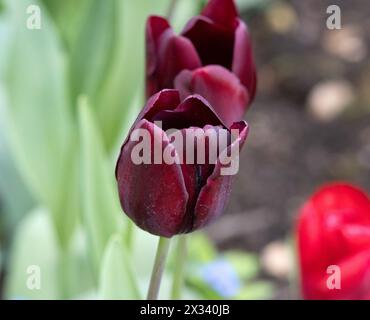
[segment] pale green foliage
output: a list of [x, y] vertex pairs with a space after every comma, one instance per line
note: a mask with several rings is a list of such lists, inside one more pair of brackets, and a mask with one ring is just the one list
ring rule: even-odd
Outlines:
[[109, 164], [108, 160], [105, 156], [101, 137], [93, 119], [93, 116], [85, 98], [80, 97], [78, 111], [79, 116], [80, 142], [80, 191], [82, 206], [82, 218], [88, 234], [92, 253], [97, 271], [103, 254], [104, 249], [111, 234], [121, 229], [123, 221], [123, 216], [119, 205], [117, 192], [114, 181], [114, 172]]
[[[144, 298], [154, 257], [156, 241], [154, 237], [140, 230], [132, 230], [120, 208], [114, 176], [114, 163], [121, 144], [135, 116], [144, 103], [144, 55], [145, 20], [149, 14], [167, 14], [169, 0], [3, 0], [0, 15], [0, 171], [0, 196], [7, 199], [0, 209], [6, 216], [6, 227], [24, 217], [12, 234], [6, 277], [6, 297], [12, 299], [103, 298]], [[189, 260], [198, 265], [217, 258], [217, 251], [205, 236], [198, 235], [190, 245], [194, 250], [190, 255]], [[199, 12], [201, 1], [180, 0], [173, 16], [173, 24], [178, 32], [189, 17]], [[27, 8], [30, 4], [41, 6], [41, 30], [26, 29]], [[28, 277], [27, 268], [31, 265], [39, 266], [41, 271], [41, 290], [31, 290], [26, 286]], [[241, 276], [252, 278], [256, 271], [253, 256], [230, 256], [238, 271], [241, 263], [248, 263], [249, 269]], [[171, 271], [166, 270], [160, 297], [169, 298]], [[184, 291], [184, 297], [200, 297], [190, 289]], [[32, 204], [38, 209], [29, 210]]]
[[130, 253], [127, 250], [124, 242], [120, 234], [114, 234], [111, 238], [106, 249], [102, 262], [102, 265], [100, 277], [100, 297], [104, 299], [137, 299], [141, 298], [138, 289], [132, 266], [132, 262]]
[[[22, 296], [29, 298], [54, 298], [79, 296], [102, 287], [105, 296], [111, 296], [110, 286], [98, 282], [106, 276], [99, 276], [102, 262], [105, 270], [110, 270], [119, 257], [113, 257], [109, 252], [116, 252], [116, 242], [106, 247], [113, 233], [120, 232], [124, 236], [126, 220], [120, 209], [115, 183], [113, 159], [118, 152], [119, 143], [130, 124], [126, 119], [131, 119], [144, 101], [137, 96], [143, 94], [144, 68], [144, 37], [145, 19], [150, 13], [164, 14], [168, 5], [168, 0], [140, 0], [136, 1], [120, 0], [99, 1], [6, 0], [0, 18], [0, 76], [2, 91], [2, 122], [1, 139], [5, 139], [10, 150], [16, 169], [37, 203], [46, 209], [39, 214], [27, 214], [26, 219], [16, 230], [7, 277], [7, 296], [12, 298]], [[76, 248], [75, 236], [77, 231], [83, 234], [86, 255], [80, 258], [82, 265], [92, 265], [95, 278], [84, 281], [79, 288], [74, 281], [74, 271], [80, 265], [72, 258]], [[41, 264], [46, 273], [48, 284], [40, 291], [30, 293], [24, 290], [25, 266], [32, 263]], [[30, 4], [39, 6], [41, 10], [41, 30], [26, 29], [27, 9]], [[20, 216], [28, 206], [17, 206], [15, 210]], [[12, 184], [2, 181], [1, 186], [9, 191]], [[126, 253], [122, 250], [121, 259], [127, 261]], [[15, 199], [22, 195], [15, 190]], [[12, 178], [6, 166], [7, 178]], [[45, 254], [45, 261], [38, 255]]]

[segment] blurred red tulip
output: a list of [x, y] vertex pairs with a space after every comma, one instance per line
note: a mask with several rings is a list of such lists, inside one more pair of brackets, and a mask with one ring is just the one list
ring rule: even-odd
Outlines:
[[164, 88], [175, 88], [179, 90], [182, 99], [191, 94], [199, 94], [207, 99], [212, 105], [216, 112], [228, 126], [242, 118], [248, 106], [254, 98], [256, 89], [256, 74], [249, 33], [247, 27], [243, 21], [239, 19], [238, 13], [233, 0], [210, 0], [200, 15], [193, 18], [189, 21], [180, 35], [176, 35], [166, 19], [156, 16], [149, 17], [147, 24], [147, 79], [146, 84], [147, 98]]
[[[248, 134], [248, 126], [244, 121], [235, 123], [229, 128], [221, 121], [207, 101], [199, 95], [190, 96], [181, 102], [178, 90], [167, 89], [161, 91], [150, 98], [131, 129], [129, 136], [137, 129], [145, 129], [149, 136], [150, 159], [149, 163], [136, 164], [131, 157], [135, 149], [141, 141], [127, 138], [122, 147], [116, 168], [116, 175], [120, 200], [124, 212], [141, 228], [153, 234], [168, 237], [181, 233], [190, 232], [202, 227], [222, 213], [229, 196], [232, 176], [220, 174], [225, 163], [221, 160], [226, 151], [230, 151], [236, 148], [241, 148]], [[207, 157], [204, 162], [197, 162], [156, 163], [153, 158], [155, 145], [159, 145], [160, 151], [167, 150], [177, 158], [181, 152], [185, 156], [198, 150], [189, 150], [187, 143], [176, 145], [167, 132], [168, 129], [176, 129], [185, 136], [186, 132], [197, 130], [200, 135], [199, 139], [205, 139], [205, 155], [209, 154], [209, 150], [215, 147], [206, 136], [207, 129], [214, 130], [217, 140], [222, 132], [227, 134], [225, 149], [221, 150], [217, 144], [215, 149], [217, 154], [214, 163]], [[238, 135], [233, 142], [231, 138], [232, 129], [238, 130]], [[159, 127], [157, 121], [162, 121], [162, 128]]]
[[353, 186], [341, 182], [323, 187], [308, 200], [301, 210], [298, 223], [297, 233], [300, 264], [302, 293], [305, 299], [370, 299], [370, 201], [368, 195], [363, 191]]

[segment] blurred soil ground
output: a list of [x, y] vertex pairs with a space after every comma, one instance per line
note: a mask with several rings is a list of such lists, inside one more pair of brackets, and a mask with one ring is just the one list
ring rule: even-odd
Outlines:
[[[275, 1], [263, 10], [250, 11], [245, 17], [252, 34], [259, 75], [257, 97], [246, 117], [251, 129], [247, 144], [241, 155], [240, 168], [226, 214], [208, 229], [209, 233], [221, 249], [241, 249], [276, 256], [264, 259], [272, 264], [274, 260], [286, 259], [286, 270], [292, 269], [292, 259], [286, 255], [283, 246], [291, 236], [298, 210], [304, 201], [317, 187], [326, 182], [344, 180], [357, 184], [370, 192], [370, 43], [370, 5], [366, 0], [338, 1], [311, 0], [307, 1], [294, 0], [290, 1]], [[288, 287], [287, 273], [273, 272], [274, 266], [265, 265], [265, 275], [275, 281], [278, 288], [276, 298], [298, 298]], [[326, 28], [327, 6], [337, 4], [341, 10], [342, 30], [330, 30]], [[274, 263], [284, 269], [284, 261]]]

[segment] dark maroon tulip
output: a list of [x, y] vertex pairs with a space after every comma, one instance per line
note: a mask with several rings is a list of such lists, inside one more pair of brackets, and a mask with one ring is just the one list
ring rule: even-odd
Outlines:
[[[152, 96], [138, 117], [121, 149], [116, 168], [116, 175], [120, 200], [124, 212], [141, 228], [153, 234], [168, 237], [181, 233], [186, 233], [202, 227], [210, 221], [221, 214], [228, 199], [230, 191], [232, 175], [221, 175], [221, 170], [226, 166], [221, 157], [235, 148], [241, 148], [248, 134], [248, 125], [243, 121], [235, 123], [228, 129], [216, 114], [208, 102], [202, 97], [198, 95], [192, 95], [181, 101], [179, 91], [170, 89], [166, 89]], [[221, 130], [228, 135], [227, 143], [224, 150], [217, 149], [217, 157], [213, 163], [207, 156], [206, 162], [190, 164], [186, 163], [160, 164], [153, 164], [153, 143], [159, 143], [161, 151], [166, 150], [177, 156], [181, 151], [185, 155], [196, 150], [187, 150], [185, 142], [179, 151], [179, 146], [175, 145], [165, 130], [176, 129], [183, 133], [189, 130], [201, 129], [202, 135], [208, 129], [213, 129], [217, 136]], [[139, 142], [135, 141], [129, 137], [138, 128], [147, 130], [150, 134], [151, 152], [150, 163], [144, 164], [135, 164], [132, 159], [132, 152]], [[231, 140], [231, 129], [238, 129], [238, 136]], [[212, 146], [210, 140], [206, 140], [206, 145], [207, 153]], [[158, 127], [156, 121], [162, 121], [162, 128]]]
[[146, 84], [147, 98], [164, 88], [177, 88], [180, 92], [181, 98], [184, 98], [190, 94], [199, 94], [207, 99], [212, 105], [215, 111], [229, 127], [234, 122], [240, 120], [255, 96], [256, 86], [256, 73], [249, 34], [246, 24], [239, 17], [233, 0], [210, 0], [200, 15], [193, 18], [189, 21], [180, 35], [176, 35], [165, 18], [154, 16], [149, 17], [147, 24], [147, 79]]

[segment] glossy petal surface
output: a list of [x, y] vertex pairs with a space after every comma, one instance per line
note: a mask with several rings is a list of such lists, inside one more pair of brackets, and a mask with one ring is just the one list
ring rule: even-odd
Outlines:
[[215, 65], [204, 67], [191, 71], [184, 71], [175, 79], [175, 86], [180, 92], [182, 97], [192, 94], [197, 93], [207, 99], [214, 109], [217, 114], [225, 123], [229, 127], [235, 122], [240, 120], [243, 116], [249, 100], [248, 92], [236, 76], [225, 68]]
[[[308, 200], [301, 210], [297, 230], [298, 243], [301, 271], [301, 280], [303, 296], [307, 299], [363, 299], [370, 296], [370, 201], [367, 195], [361, 190], [348, 184], [339, 183], [323, 187]], [[339, 266], [341, 274], [341, 290], [330, 290], [327, 285], [328, 276], [327, 268], [332, 265]]]

